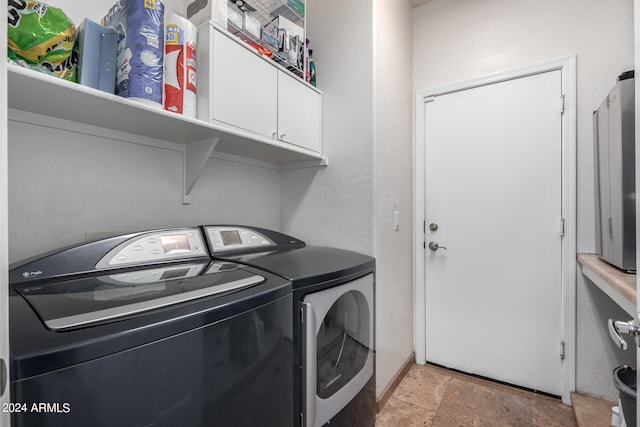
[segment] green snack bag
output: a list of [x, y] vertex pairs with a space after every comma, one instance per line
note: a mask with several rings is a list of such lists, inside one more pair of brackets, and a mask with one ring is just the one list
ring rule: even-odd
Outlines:
[[59, 77], [72, 81], [76, 80], [75, 72], [76, 62], [73, 50], [75, 39], [75, 25], [60, 9], [49, 6], [44, 3], [20, 0], [8, 0], [8, 48], [17, 57], [24, 60], [34, 68], [44, 67]]

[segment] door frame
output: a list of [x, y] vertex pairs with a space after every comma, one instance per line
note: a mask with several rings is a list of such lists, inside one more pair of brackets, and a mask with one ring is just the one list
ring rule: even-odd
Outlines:
[[[640, 71], [640, 0], [634, 0], [634, 69]], [[640, 85], [635, 83], [635, 123], [640, 123]], [[635, 154], [636, 165], [635, 167], [636, 189], [640, 188], [640, 150], [636, 149]], [[640, 242], [640, 199], [636, 198], [636, 242]], [[636, 314], [634, 317], [635, 322], [640, 322], [640, 298], [636, 298]], [[636, 131], [635, 136], [636, 148], [640, 143], [640, 132]], [[638, 362], [640, 362], [640, 351], [636, 350], [636, 368], [639, 368]], [[640, 251], [636, 250], [636, 265], [640, 265]], [[636, 276], [636, 290], [640, 288], [640, 277]], [[640, 381], [640, 369], [636, 369], [636, 382]], [[640, 406], [636, 406], [636, 415], [640, 417]]]
[[[562, 212], [565, 223], [562, 244], [562, 269], [561, 334], [564, 345], [564, 358], [561, 363], [561, 396], [563, 403], [570, 404], [570, 392], [575, 391], [576, 377], [575, 373], [576, 361], [576, 307], [576, 167], [576, 55], [571, 55], [543, 62], [499, 72], [455, 83], [417, 91], [415, 96], [414, 139], [414, 228], [416, 235], [414, 242], [415, 324], [414, 331], [414, 345], [417, 364], [426, 364], [426, 268], [424, 243], [425, 239], [425, 145], [425, 103], [429, 98], [514, 79], [557, 70], [561, 71], [562, 90], [564, 97], [564, 112], [562, 116]], [[558, 342], [560, 355], [562, 344]]]
[[[7, 107], [7, 61], [3, 59], [0, 63], [0, 121], [3, 125], [0, 131], [0, 357], [10, 366], [8, 311], [8, 145], [7, 122], [8, 116]], [[7, 8], [1, 8], [0, 13], [0, 44], [5, 45], [7, 37]], [[5, 391], [0, 398], [0, 404], [8, 404], [10, 400], [10, 386], [8, 378]], [[8, 427], [10, 423], [9, 412], [0, 411], [0, 427]]]

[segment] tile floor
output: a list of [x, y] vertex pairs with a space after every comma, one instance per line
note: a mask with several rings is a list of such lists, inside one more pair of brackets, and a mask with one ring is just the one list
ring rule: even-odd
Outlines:
[[413, 365], [406, 376], [376, 418], [376, 427], [398, 427], [421, 426], [441, 427], [462, 426], [485, 426], [489, 427], [510, 426], [546, 426], [551, 427], [576, 426], [574, 415], [571, 407], [563, 405], [560, 400], [532, 393], [515, 388], [451, 371], [435, 366]]

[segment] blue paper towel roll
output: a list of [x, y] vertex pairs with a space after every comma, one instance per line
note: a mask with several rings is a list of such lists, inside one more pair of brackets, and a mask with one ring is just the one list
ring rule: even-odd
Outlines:
[[103, 21], [103, 25], [114, 28], [120, 35], [117, 59], [118, 65], [116, 83], [116, 94], [125, 97], [156, 107], [162, 107], [163, 99], [163, 69], [164, 47], [164, 5], [162, 0], [121, 0], [112, 7]]

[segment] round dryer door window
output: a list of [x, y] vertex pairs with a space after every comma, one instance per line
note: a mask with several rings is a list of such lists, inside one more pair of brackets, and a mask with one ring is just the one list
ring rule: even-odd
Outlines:
[[304, 317], [303, 335], [304, 345], [303, 352], [304, 376], [304, 417], [306, 426], [315, 427], [322, 426], [336, 415], [363, 389], [373, 374], [374, 366], [373, 338], [374, 334], [374, 284], [373, 273], [344, 284], [306, 295], [302, 302]]
[[326, 399], [333, 395], [352, 379], [363, 369], [367, 360], [371, 346], [369, 341], [370, 317], [370, 310], [363, 294], [358, 291], [349, 291], [341, 296], [331, 307], [325, 317], [317, 334], [316, 346], [317, 350], [317, 376], [316, 393], [321, 399]]

